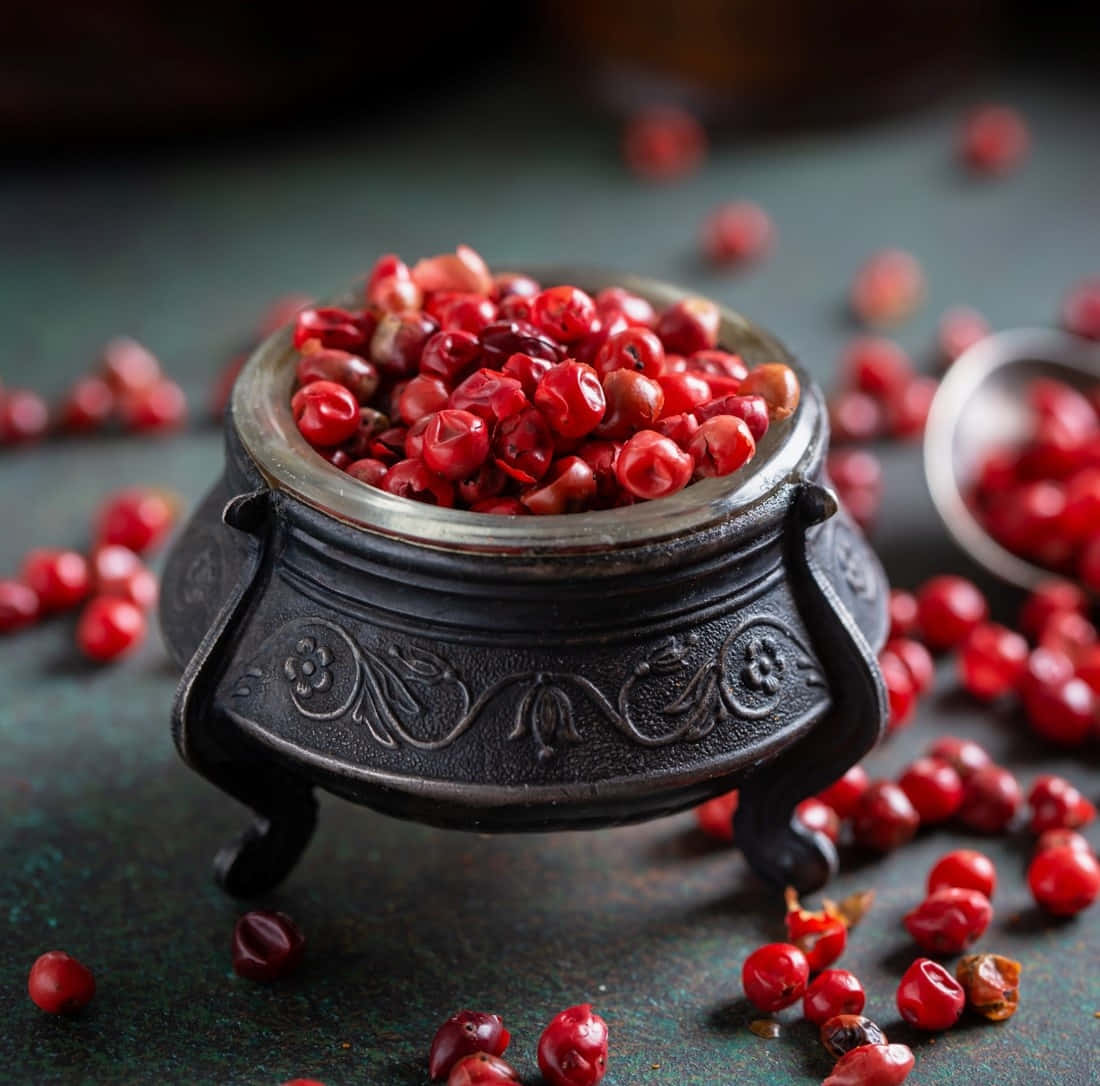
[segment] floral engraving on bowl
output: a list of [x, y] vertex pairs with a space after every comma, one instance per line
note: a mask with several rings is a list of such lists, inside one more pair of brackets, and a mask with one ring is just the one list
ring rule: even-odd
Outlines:
[[[725, 721], [758, 721], [773, 713], [796, 686], [824, 687], [824, 680], [816, 660], [801, 638], [778, 618], [763, 614], [744, 618], [727, 633], [716, 653], [700, 650], [700, 638], [694, 633], [664, 640], [631, 667], [616, 693], [610, 697], [586, 676], [574, 672], [518, 671], [497, 678], [476, 695], [441, 654], [406, 643], [367, 648], [336, 623], [318, 618], [293, 620], [267, 641], [275, 650], [275, 664], [249, 666], [229, 693], [232, 698], [249, 699], [265, 694], [274, 675], [280, 679], [298, 713], [314, 722], [343, 720], [366, 728], [377, 743], [391, 749], [407, 746], [423, 752], [448, 748], [481, 720], [490, 704], [506, 697], [511, 707], [508, 741], [532, 741], [536, 757], [541, 761], [585, 740], [580, 703], [586, 703], [598, 718], [636, 744], [649, 748], [702, 740]], [[660, 691], [678, 673], [685, 677], [670, 700], [637, 696], [642, 685], [653, 682]]]
[[873, 601], [876, 595], [876, 580], [872, 574], [867, 558], [867, 546], [865, 542], [856, 539], [849, 528], [839, 524], [834, 527], [833, 536], [833, 544], [837, 569], [852, 593], [866, 601]]

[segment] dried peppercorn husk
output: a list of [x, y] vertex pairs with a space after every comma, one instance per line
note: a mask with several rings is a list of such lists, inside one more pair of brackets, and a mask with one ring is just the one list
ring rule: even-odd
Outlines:
[[767, 1040], [779, 1038], [781, 1031], [780, 1023], [772, 1018], [762, 1018], [753, 1020], [749, 1026], [750, 1030], [757, 1036]]
[[993, 1021], [1002, 1021], [1012, 1016], [1017, 1009], [1019, 1000], [1019, 982], [1021, 967], [1019, 962], [997, 954], [984, 953], [967, 955], [960, 960], [956, 968], [956, 976], [964, 990], [968, 1006], [981, 1015]]
[[834, 902], [827, 898], [823, 899], [824, 912], [842, 919], [849, 928], [855, 926], [862, 920], [873, 904], [875, 897], [875, 892], [872, 888], [851, 894], [838, 903]]
[[852, 1049], [871, 1044], [888, 1044], [886, 1036], [880, 1027], [872, 1020], [861, 1015], [841, 1014], [828, 1019], [821, 1027], [819, 1034], [822, 1044], [833, 1057], [838, 1059]]

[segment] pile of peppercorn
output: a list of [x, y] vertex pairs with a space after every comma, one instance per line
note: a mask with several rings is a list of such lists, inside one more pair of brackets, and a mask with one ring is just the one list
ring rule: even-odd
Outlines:
[[303, 437], [330, 463], [362, 482], [414, 501], [504, 515], [557, 514], [622, 506], [672, 495], [697, 479], [731, 474], [751, 460], [768, 426], [793, 414], [801, 392], [794, 370], [778, 361], [748, 368], [738, 356], [718, 348], [719, 310], [708, 300], [690, 297], [657, 314], [648, 301], [621, 288], [608, 288], [592, 297], [575, 285], [543, 286], [524, 274], [493, 275], [476, 251], [460, 246], [457, 252], [420, 261], [411, 269], [395, 255], [381, 256], [368, 277], [363, 310], [311, 306], [296, 315], [293, 344], [300, 353], [291, 408]]

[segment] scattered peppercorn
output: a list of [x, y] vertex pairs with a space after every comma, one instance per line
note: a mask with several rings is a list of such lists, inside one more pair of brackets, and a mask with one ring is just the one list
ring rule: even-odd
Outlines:
[[956, 965], [956, 976], [965, 993], [967, 1006], [979, 1014], [993, 1021], [1002, 1021], [1012, 1016], [1018, 1008], [1019, 998], [1020, 963], [992, 952], [964, 956]]

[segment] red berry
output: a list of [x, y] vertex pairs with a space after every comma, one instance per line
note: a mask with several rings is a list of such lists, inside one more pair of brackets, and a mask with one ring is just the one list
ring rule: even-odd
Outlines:
[[1087, 683], [1095, 695], [1100, 699], [1100, 644], [1085, 651], [1077, 662], [1077, 676]]
[[880, 402], [884, 402], [894, 395], [912, 379], [912, 365], [908, 355], [897, 343], [887, 338], [866, 336], [853, 340], [846, 349], [840, 363], [843, 380], [850, 386]]
[[88, 433], [102, 428], [108, 421], [115, 410], [116, 400], [114, 391], [104, 378], [93, 375], [80, 378], [70, 388], [61, 406], [59, 414], [60, 426], [72, 433]]
[[17, 444], [34, 440], [45, 434], [49, 425], [49, 412], [45, 402], [36, 392], [20, 389], [14, 389], [0, 394], [0, 444]]
[[100, 545], [93, 553], [90, 562], [93, 591], [96, 595], [118, 597], [127, 600], [143, 610], [148, 610], [155, 604], [157, 597], [157, 582], [151, 571], [144, 566], [137, 554], [128, 548], [117, 544]]
[[959, 821], [968, 828], [979, 832], [992, 834], [1004, 831], [1015, 815], [1021, 803], [1020, 789], [1014, 777], [1007, 769], [991, 764], [974, 771], [965, 781], [963, 802], [958, 812]]
[[754, 456], [756, 448], [755, 442], [747, 424], [741, 419], [732, 415], [718, 415], [703, 422], [690, 441], [686, 451], [695, 459], [695, 472], [702, 477], [718, 477], [727, 475], [739, 469]]
[[800, 386], [796, 373], [788, 366], [781, 363], [765, 363], [754, 367], [741, 382], [739, 392], [743, 396], [761, 396], [768, 405], [769, 420], [774, 421], [786, 419], [796, 411], [800, 398]]
[[436, 505], [449, 508], [454, 505], [454, 491], [451, 483], [432, 472], [421, 459], [407, 458], [397, 462], [386, 473], [378, 484], [379, 488], [393, 494], [426, 504]]
[[0, 634], [11, 633], [34, 623], [40, 615], [40, 602], [37, 593], [30, 587], [20, 581], [8, 579], [0, 581]]
[[930, 893], [920, 905], [905, 916], [904, 925], [917, 944], [929, 952], [943, 955], [960, 953], [984, 933], [992, 917], [992, 908], [987, 897], [978, 890], [955, 887], [942, 887]]
[[520, 320], [496, 321], [483, 329], [478, 336], [485, 364], [489, 366], [499, 366], [513, 354], [520, 353], [557, 363], [564, 357], [564, 349], [550, 337], [531, 324]]
[[655, 423], [652, 429], [663, 436], [670, 438], [676, 445], [685, 451], [692, 438], [700, 425], [695, 415], [688, 413], [681, 413], [674, 415], [666, 415]]
[[597, 318], [595, 302], [587, 293], [577, 287], [569, 285], [560, 285], [543, 290], [531, 300], [531, 323], [544, 332], [563, 344], [573, 343], [590, 333]]
[[411, 310], [398, 313], [387, 313], [382, 317], [372, 335], [369, 349], [370, 359], [381, 371], [393, 377], [408, 377], [413, 375], [426, 344], [438, 330], [437, 322], [424, 312]]
[[464, 331], [475, 335], [498, 318], [498, 308], [489, 298], [469, 293], [458, 293], [448, 296], [444, 302], [442, 295], [434, 296], [444, 303], [431, 313], [443, 329], [451, 331]]
[[603, 379], [603, 388], [606, 401], [606, 410], [596, 432], [602, 438], [625, 439], [638, 430], [651, 428], [656, 423], [662, 412], [664, 401], [664, 392], [659, 383], [638, 372], [624, 369], [610, 371]]
[[404, 383], [397, 400], [397, 412], [403, 422], [410, 426], [421, 418], [439, 411], [447, 405], [450, 397], [450, 392], [444, 382], [439, 378], [421, 374]]
[[293, 971], [299, 964], [304, 953], [305, 941], [303, 934], [293, 920], [284, 913], [265, 910], [255, 910], [246, 913], [239, 918], [234, 928], [232, 943], [233, 968], [237, 974], [251, 980], [267, 982], [277, 979]]
[[323, 349], [303, 355], [297, 363], [296, 374], [298, 385], [303, 386], [319, 380], [334, 382], [347, 388], [361, 405], [367, 405], [377, 392], [379, 385], [379, 376], [376, 367], [365, 359], [343, 350]]
[[511, 297], [533, 298], [542, 289], [539, 283], [529, 276], [519, 273], [506, 272], [493, 275], [491, 296], [494, 301], [500, 302], [506, 298]]
[[96, 537], [98, 544], [118, 544], [138, 554], [144, 554], [158, 546], [170, 532], [175, 522], [180, 502], [177, 497], [163, 490], [137, 487], [119, 491], [109, 496], [101, 505], [97, 518]]
[[296, 314], [293, 338], [294, 347], [299, 349], [312, 340], [321, 347], [354, 352], [362, 352], [367, 350], [376, 325], [376, 318], [365, 314], [358, 314], [336, 307], [311, 307], [303, 308]]
[[765, 211], [757, 204], [747, 201], [735, 201], [718, 207], [707, 219], [702, 230], [702, 249], [713, 262], [720, 264], [734, 264], [758, 259], [770, 248], [774, 234], [772, 221]]
[[986, 337], [991, 331], [990, 325], [978, 311], [966, 306], [959, 306], [947, 310], [940, 319], [937, 336], [939, 349], [942, 359], [947, 363], [953, 362], [975, 343]]
[[720, 314], [717, 306], [708, 299], [693, 297], [678, 301], [660, 315], [655, 330], [666, 352], [688, 356], [698, 351], [716, 347], [720, 322]]
[[693, 458], [669, 439], [653, 431], [642, 430], [635, 434], [625, 443], [616, 463], [616, 477], [624, 490], [638, 498], [654, 499], [668, 496], [680, 490], [690, 482], [694, 468]]
[[916, 597], [911, 593], [898, 589], [892, 589], [890, 594], [889, 605], [890, 629], [889, 636], [891, 640], [901, 637], [908, 637], [916, 631], [918, 623], [918, 610]]
[[89, 602], [80, 616], [76, 631], [77, 645], [84, 656], [97, 662], [107, 662], [115, 660], [136, 649], [145, 638], [147, 627], [146, 618], [141, 608], [130, 600], [113, 596], [98, 596]]
[[311, 445], [323, 447], [336, 446], [351, 437], [357, 429], [360, 421], [359, 405], [353, 394], [345, 387], [334, 382], [319, 380], [300, 388], [293, 396], [291, 406], [294, 417], [302, 434]]
[[28, 979], [28, 993], [32, 1001], [42, 1010], [51, 1014], [68, 1014], [79, 1010], [89, 1003], [95, 992], [95, 981], [92, 972], [80, 962], [63, 951], [49, 951], [37, 958], [30, 971]]
[[823, 911], [815, 912], [800, 907], [795, 896], [791, 893], [785, 923], [789, 942], [803, 952], [811, 974], [820, 971], [838, 959], [845, 949], [847, 942], [847, 925], [841, 917]]
[[594, 1012], [589, 1004], [581, 1004], [558, 1013], [544, 1030], [538, 1042], [537, 1055], [540, 1070], [549, 1086], [594, 1086], [602, 1080], [607, 1070], [608, 1048], [608, 1032], [606, 1022]]
[[653, 306], [647, 300], [620, 287], [611, 287], [600, 290], [595, 299], [598, 313], [602, 316], [608, 312], [616, 312], [621, 314], [630, 326], [635, 327], [651, 328], [656, 324], [657, 316]]
[[467, 411], [445, 408], [432, 414], [423, 434], [423, 460], [430, 469], [445, 478], [453, 481], [470, 477], [488, 458], [490, 447], [489, 428], [483, 419]]
[[604, 378], [614, 370], [624, 369], [639, 372], [650, 378], [657, 378], [664, 372], [665, 352], [660, 340], [655, 333], [644, 327], [629, 327], [606, 340], [596, 356], [593, 365], [599, 375]]
[[484, 1052], [480, 1052], [463, 1058], [454, 1065], [447, 1079], [447, 1086], [506, 1086], [520, 1083], [520, 1078], [514, 1069], [503, 1059]]
[[624, 133], [623, 152], [627, 163], [634, 172], [649, 179], [668, 180], [693, 172], [701, 163], [706, 151], [706, 135], [701, 125], [689, 112], [672, 106], [661, 106], [647, 109], [637, 114], [629, 122]]
[[464, 379], [452, 392], [449, 403], [452, 408], [468, 411], [491, 423], [511, 418], [530, 407], [520, 382], [514, 377], [486, 368], [481, 368]]
[[70, 609], [81, 603], [89, 594], [91, 587], [91, 577], [88, 564], [83, 556], [73, 551], [46, 549], [37, 549], [28, 553], [23, 562], [21, 578], [36, 594], [43, 613]]
[[924, 278], [920, 265], [912, 255], [901, 250], [889, 249], [874, 254], [857, 272], [850, 289], [850, 304], [857, 318], [867, 324], [874, 325], [896, 324], [911, 314], [921, 300], [924, 292]]
[[920, 820], [918, 813], [904, 792], [894, 783], [887, 781], [877, 781], [870, 784], [861, 797], [853, 815], [853, 834], [857, 844], [882, 852], [890, 851], [906, 843], [913, 838], [919, 826]]
[[547, 474], [536, 487], [523, 493], [520, 499], [530, 512], [540, 516], [575, 512], [590, 508], [596, 496], [596, 481], [591, 467], [579, 456], [568, 456], [555, 461]]
[[1066, 296], [1062, 306], [1062, 323], [1067, 330], [1081, 336], [1092, 339], [1100, 339], [1100, 279], [1086, 279], [1076, 284]]
[[911, 638], [899, 637], [888, 640], [884, 651], [891, 653], [901, 661], [908, 671], [918, 696], [924, 693], [931, 687], [934, 680], [934, 662], [931, 655], [922, 643]]
[[1090, 686], [1081, 678], [1071, 677], [1055, 683], [1035, 683], [1025, 691], [1025, 706], [1032, 729], [1042, 737], [1057, 744], [1072, 747], [1081, 745], [1093, 729], [1097, 711], [1097, 698]]
[[574, 439], [588, 435], [600, 423], [607, 405], [605, 393], [596, 370], [584, 364], [568, 360], [551, 368], [540, 380], [536, 389], [534, 400], [552, 430], [563, 437]]
[[832, 1072], [823, 1082], [823, 1086], [898, 1086], [905, 1081], [914, 1065], [914, 1058], [910, 1048], [902, 1044], [866, 1044], [851, 1050], [839, 1059]]
[[976, 109], [967, 116], [961, 128], [959, 139], [959, 152], [965, 164], [977, 173], [989, 175], [1003, 174], [1015, 168], [1027, 154], [1030, 142], [1029, 132], [1023, 118], [1016, 110], [1003, 106], [990, 105]]
[[426, 341], [419, 362], [419, 369], [422, 374], [441, 378], [448, 385], [454, 385], [476, 367], [481, 355], [481, 346], [477, 336], [467, 331], [438, 331]]
[[917, 592], [919, 624], [925, 640], [932, 649], [949, 649], [959, 645], [974, 627], [985, 621], [988, 615], [988, 605], [983, 595], [970, 581], [955, 575], [941, 575], [928, 580]]
[[1016, 689], [1027, 667], [1028, 647], [1026, 640], [1019, 634], [995, 623], [982, 623], [971, 630], [960, 646], [957, 661], [961, 681], [969, 693], [983, 700], [991, 700]]
[[1095, 532], [1100, 524], [1100, 467], [1087, 467], [1074, 474], [1068, 481], [1066, 487], [1065, 504], [1060, 525], [1061, 532], [1065, 537], [1074, 541], [1083, 541]]
[[930, 895], [943, 888], [974, 889], [991, 900], [996, 886], [996, 870], [991, 860], [979, 851], [967, 849], [958, 849], [946, 854], [938, 860], [929, 873], [926, 892]]
[[434, 1080], [445, 1078], [459, 1059], [481, 1051], [496, 1057], [503, 1056], [510, 1042], [510, 1034], [499, 1015], [463, 1010], [450, 1017], [437, 1031], [431, 1044], [429, 1056], [429, 1076]]
[[151, 387], [161, 378], [161, 367], [155, 356], [141, 344], [129, 337], [116, 337], [105, 345], [100, 356], [100, 373], [117, 396], [121, 397]]
[[690, 373], [665, 373], [657, 379], [664, 393], [663, 417], [667, 418], [684, 413], [690, 413], [711, 399], [710, 385], [702, 375]]
[[454, 253], [447, 253], [420, 260], [411, 270], [412, 278], [424, 292], [452, 291], [473, 293], [488, 296], [492, 290], [493, 280], [484, 259], [468, 245], [459, 245]]
[[915, 438], [923, 434], [932, 403], [938, 388], [938, 380], [930, 377], [914, 377], [893, 395], [887, 403], [887, 416], [890, 432], [897, 439]]
[[1077, 568], [1078, 574], [1081, 580], [1090, 591], [1100, 594], [1100, 534], [1097, 534], [1085, 543], [1079, 556]]
[[1031, 832], [1038, 834], [1054, 829], [1076, 829], [1091, 822], [1096, 816], [1096, 808], [1076, 787], [1062, 777], [1045, 774], [1037, 778], [1028, 794], [1027, 801], [1032, 811], [1030, 823]]
[[733, 818], [738, 806], [739, 794], [738, 790], [733, 790], [706, 801], [695, 808], [695, 814], [699, 827], [708, 836], [721, 841], [730, 842], [734, 840]]
[[901, 776], [898, 783], [918, 813], [922, 825], [944, 821], [952, 817], [962, 804], [964, 785], [955, 769], [947, 763], [931, 757], [925, 756], [912, 763]]
[[535, 358], [528, 355], [517, 353], [509, 357], [502, 369], [502, 373], [519, 381], [525, 398], [533, 398], [539, 381], [555, 364], [545, 359]]
[[186, 420], [187, 406], [185, 394], [179, 385], [165, 377], [152, 385], [125, 395], [119, 402], [121, 419], [125, 428], [142, 432], [170, 431], [179, 428]]
[[1072, 916], [1091, 905], [1100, 894], [1100, 864], [1094, 855], [1069, 846], [1063, 846], [1042, 851], [1032, 860], [1027, 873], [1028, 884], [1034, 898], [1041, 908], [1056, 916]]
[[1034, 851], [1034, 856], [1050, 849], [1066, 847], [1092, 855], [1096, 854], [1085, 837], [1074, 830], [1064, 829], [1051, 829], [1043, 832], [1037, 840]]
[[885, 650], [879, 655], [879, 665], [888, 696], [890, 713], [888, 726], [891, 731], [905, 726], [910, 720], [916, 706], [917, 692], [911, 673], [902, 660], [891, 651]]
[[886, 418], [882, 404], [871, 396], [856, 390], [844, 390], [830, 397], [828, 406], [831, 436], [835, 445], [849, 443], [862, 444], [870, 442], [881, 436], [885, 429]]
[[[686, 370], [702, 375], [707, 378], [742, 382], [748, 373], [748, 368], [740, 356], [716, 348], [696, 351], [686, 361]], [[737, 389], [731, 389], [729, 394], [735, 393]]]
[[819, 798], [811, 797], [800, 802], [796, 807], [794, 812], [795, 816], [803, 826], [812, 831], [822, 833], [835, 844], [839, 840], [840, 828], [840, 820], [836, 812]]
[[858, 764], [853, 766], [838, 780], [818, 794], [817, 798], [834, 810], [839, 818], [847, 819], [853, 816], [863, 794], [871, 783], [865, 770]]
[[854, 974], [845, 970], [830, 969], [824, 971], [810, 983], [803, 999], [803, 1016], [809, 1021], [819, 1026], [839, 1014], [859, 1015], [865, 1006], [866, 996], [863, 987]]
[[493, 439], [493, 451], [497, 464], [513, 477], [526, 484], [534, 483], [544, 475], [549, 468], [554, 449], [553, 437], [547, 424], [541, 413], [536, 408], [528, 408], [506, 418], [496, 427]]
[[966, 1002], [964, 990], [953, 975], [941, 965], [927, 958], [917, 958], [903, 976], [896, 992], [896, 1001], [899, 1013], [906, 1022], [918, 1029], [929, 1031], [941, 1031], [951, 1028], [962, 1015]]
[[950, 764], [964, 781], [978, 770], [993, 763], [989, 755], [979, 744], [971, 740], [950, 736], [944, 736], [934, 742], [927, 750], [928, 755]]
[[761, 946], [746, 958], [742, 970], [742, 985], [746, 996], [761, 1012], [768, 1013], [780, 1010], [795, 1003], [804, 995], [809, 977], [810, 969], [805, 955], [798, 947], [785, 943], [772, 943]]
[[[596, 360], [607, 343], [613, 338], [626, 331], [631, 327], [621, 313], [606, 310], [602, 315], [597, 316], [590, 332], [579, 341], [571, 346], [571, 353], [574, 360], [595, 366]], [[600, 373], [601, 378], [606, 374]]]

